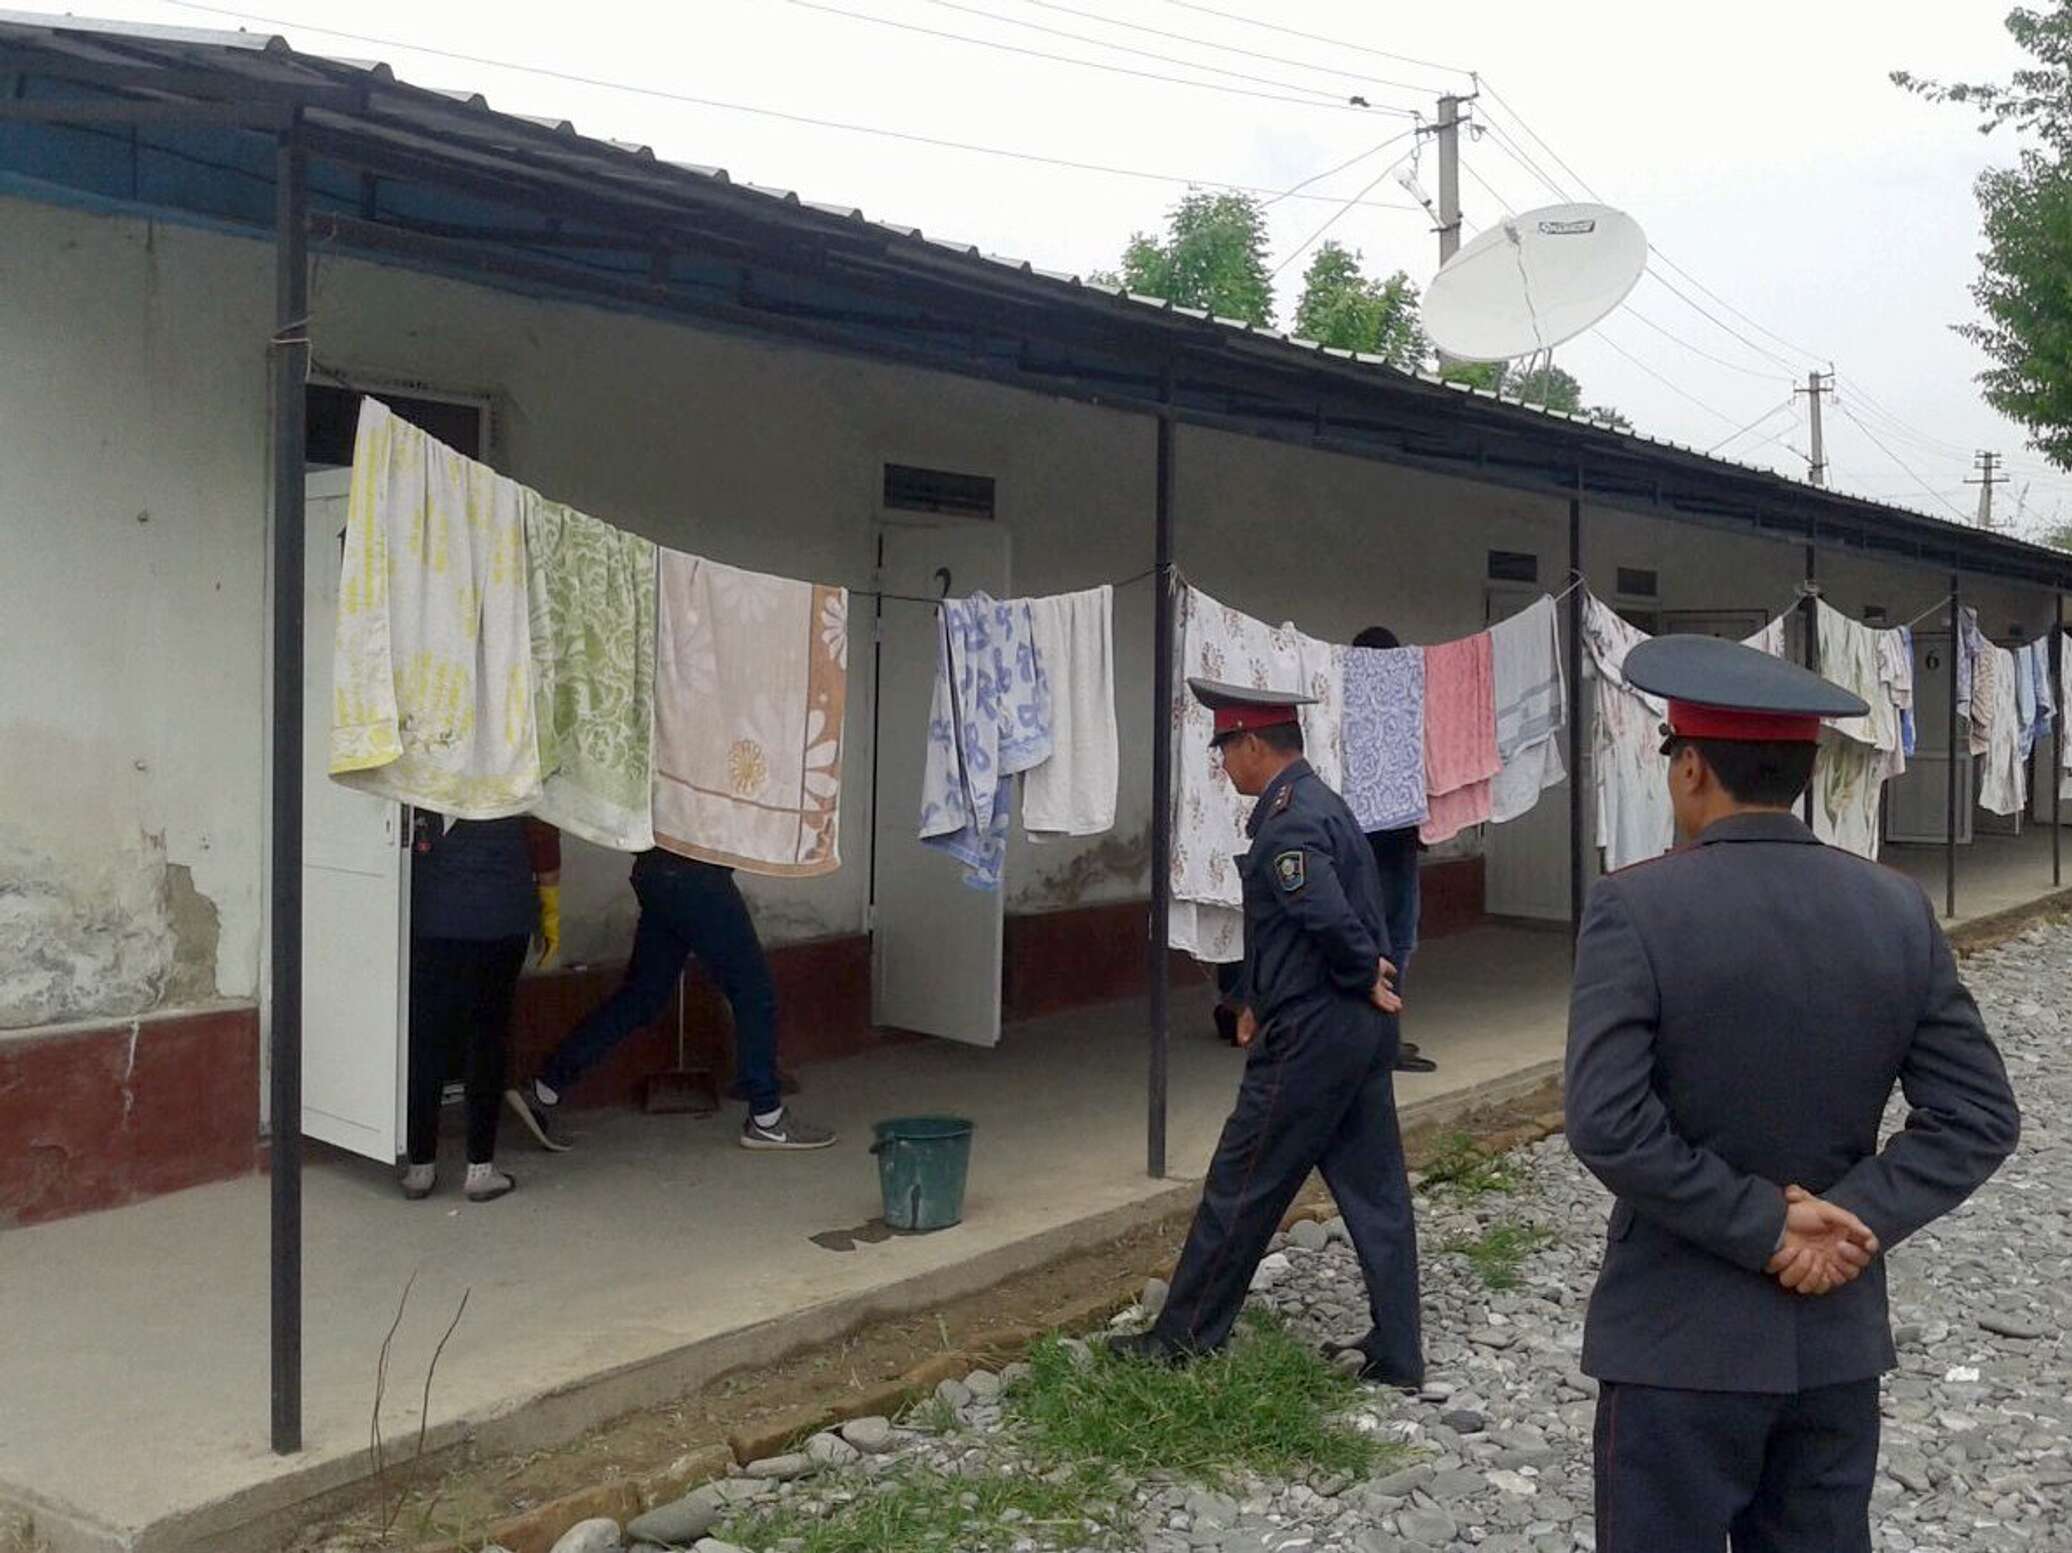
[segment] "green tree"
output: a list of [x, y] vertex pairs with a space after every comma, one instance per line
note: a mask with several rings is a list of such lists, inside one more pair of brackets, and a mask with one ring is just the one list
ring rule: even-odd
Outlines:
[[1431, 349], [1419, 321], [1419, 292], [1409, 276], [1400, 269], [1384, 280], [1371, 279], [1362, 272], [1359, 253], [1329, 239], [1319, 247], [1306, 272], [1292, 327], [1297, 335], [1333, 347], [1383, 356], [1392, 366], [1411, 370], [1425, 365]]
[[2007, 125], [2035, 140], [2021, 149], [2013, 166], [1985, 171], [1975, 186], [1987, 240], [1980, 277], [1971, 288], [1985, 321], [1956, 325], [1956, 332], [1978, 345], [1993, 364], [1979, 378], [1986, 402], [2029, 430], [2032, 446], [2061, 467], [2072, 468], [2072, 226], [2072, 0], [2059, 0], [2050, 9], [2020, 7], [2007, 16], [2006, 28], [2037, 65], [2019, 70], [2005, 83], [1947, 83], [1894, 71], [1894, 84], [1929, 100], [1962, 105], [1979, 112], [1982, 134]]
[[1273, 306], [1264, 209], [1258, 200], [1245, 194], [1190, 190], [1169, 213], [1163, 239], [1141, 232], [1133, 235], [1116, 272], [1096, 272], [1095, 280], [1262, 326], [1272, 323]]

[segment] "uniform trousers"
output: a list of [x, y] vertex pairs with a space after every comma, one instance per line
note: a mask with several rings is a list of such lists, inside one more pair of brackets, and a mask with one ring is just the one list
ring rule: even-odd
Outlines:
[[1876, 1378], [1788, 1394], [1708, 1392], [1608, 1383], [1601, 1385], [1595, 1428], [1597, 1545], [1601, 1553], [1739, 1553], [1870, 1553], [1868, 1513], [1880, 1445], [1880, 1385]]
[[1419, 1381], [1423, 1372], [1415, 1227], [1393, 1092], [1392, 1071], [1398, 1048], [1397, 1022], [1358, 997], [1330, 992], [1275, 1014], [1252, 1044], [1234, 1108], [1211, 1162], [1201, 1201], [1154, 1333], [1171, 1348], [1188, 1352], [1212, 1351], [1227, 1342], [1258, 1266], [1288, 1207], [1313, 1168], [1320, 1170], [1346, 1222], [1368, 1289], [1373, 1329], [1361, 1344], [1377, 1369], [1393, 1380]]

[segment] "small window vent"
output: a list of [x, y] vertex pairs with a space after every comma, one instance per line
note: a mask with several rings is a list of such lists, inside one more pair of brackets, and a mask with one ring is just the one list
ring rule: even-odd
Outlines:
[[1616, 573], [1616, 586], [1618, 595], [1651, 598], [1657, 597], [1659, 592], [1658, 573], [1654, 570], [1620, 567]]
[[995, 517], [995, 483], [994, 478], [894, 464], [884, 465], [883, 502], [887, 509], [943, 514], [989, 520]]
[[1487, 580], [1530, 583], [1539, 581], [1539, 557], [1533, 553], [1490, 550], [1487, 555]]

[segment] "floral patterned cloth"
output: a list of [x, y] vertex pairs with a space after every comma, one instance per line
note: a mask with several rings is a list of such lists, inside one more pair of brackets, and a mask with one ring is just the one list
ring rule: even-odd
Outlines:
[[1361, 830], [1371, 833], [1421, 825], [1429, 814], [1424, 761], [1425, 660], [1422, 647], [1391, 649], [1348, 648], [1345, 672], [1345, 797]]
[[604, 847], [637, 852], [653, 847], [652, 800], [655, 681], [657, 547], [653, 543], [527, 491], [524, 505], [533, 688], [543, 786], [535, 814], [563, 830]]
[[653, 802], [655, 843], [665, 851], [759, 875], [797, 877], [827, 874], [839, 867], [838, 814], [847, 660], [847, 592], [839, 588], [754, 573], [665, 549], [660, 551]]
[[[1202, 961], [1222, 964], [1244, 958], [1242, 894], [1236, 859], [1246, 851], [1245, 825], [1251, 806], [1227, 781], [1210, 746], [1214, 717], [1187, 688], [1189, 678], [1311, 694], [1300, 634], [1287, 627], [1275, 628], [1222, 604], [1196, 588], [1185, 587], [1178, 597], [1179, 662], [1169, 720], [1174, 747], [1174, 831], [1170, 877], [1173, 890], [1168, 943]], [[1325, 724], [1326, 709], [1312, 705], [1301, 712], [1305, 743], [1327, 751], [1339, 745], [1339, 734]]]
[[530, 635], [520, 486], [439, 443], [371, 398], [362, 401], [351, 483], [334, 648], [329, 772], [342, 784], [458, 818], [491, 819], [522, 813], [534, 805], [542, 789], [530, 671]]
[[1053, 745], [1049, 684], [1037, 651], [1028, 601], [997, 601], [982, 592], [943, 602], [939, 610], [938, 663], [931, 707], [919, 833], [922, 843], [947, 852], [966, 866], [965, 882], [976, 889], [997, 890], [1005, 860], [1012, 805], [1010, 778], [1048, 761]]

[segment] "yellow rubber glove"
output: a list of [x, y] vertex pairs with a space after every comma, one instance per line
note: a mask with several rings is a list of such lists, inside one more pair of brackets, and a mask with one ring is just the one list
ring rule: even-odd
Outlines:
[[535, 939], [540, 951], [535, 965], [541, 969], [551, 969], [558, 963], [561, 944], [561, 910], [560, 901], [561, 887], [557, 884], [539, 884], [539, 924]]

